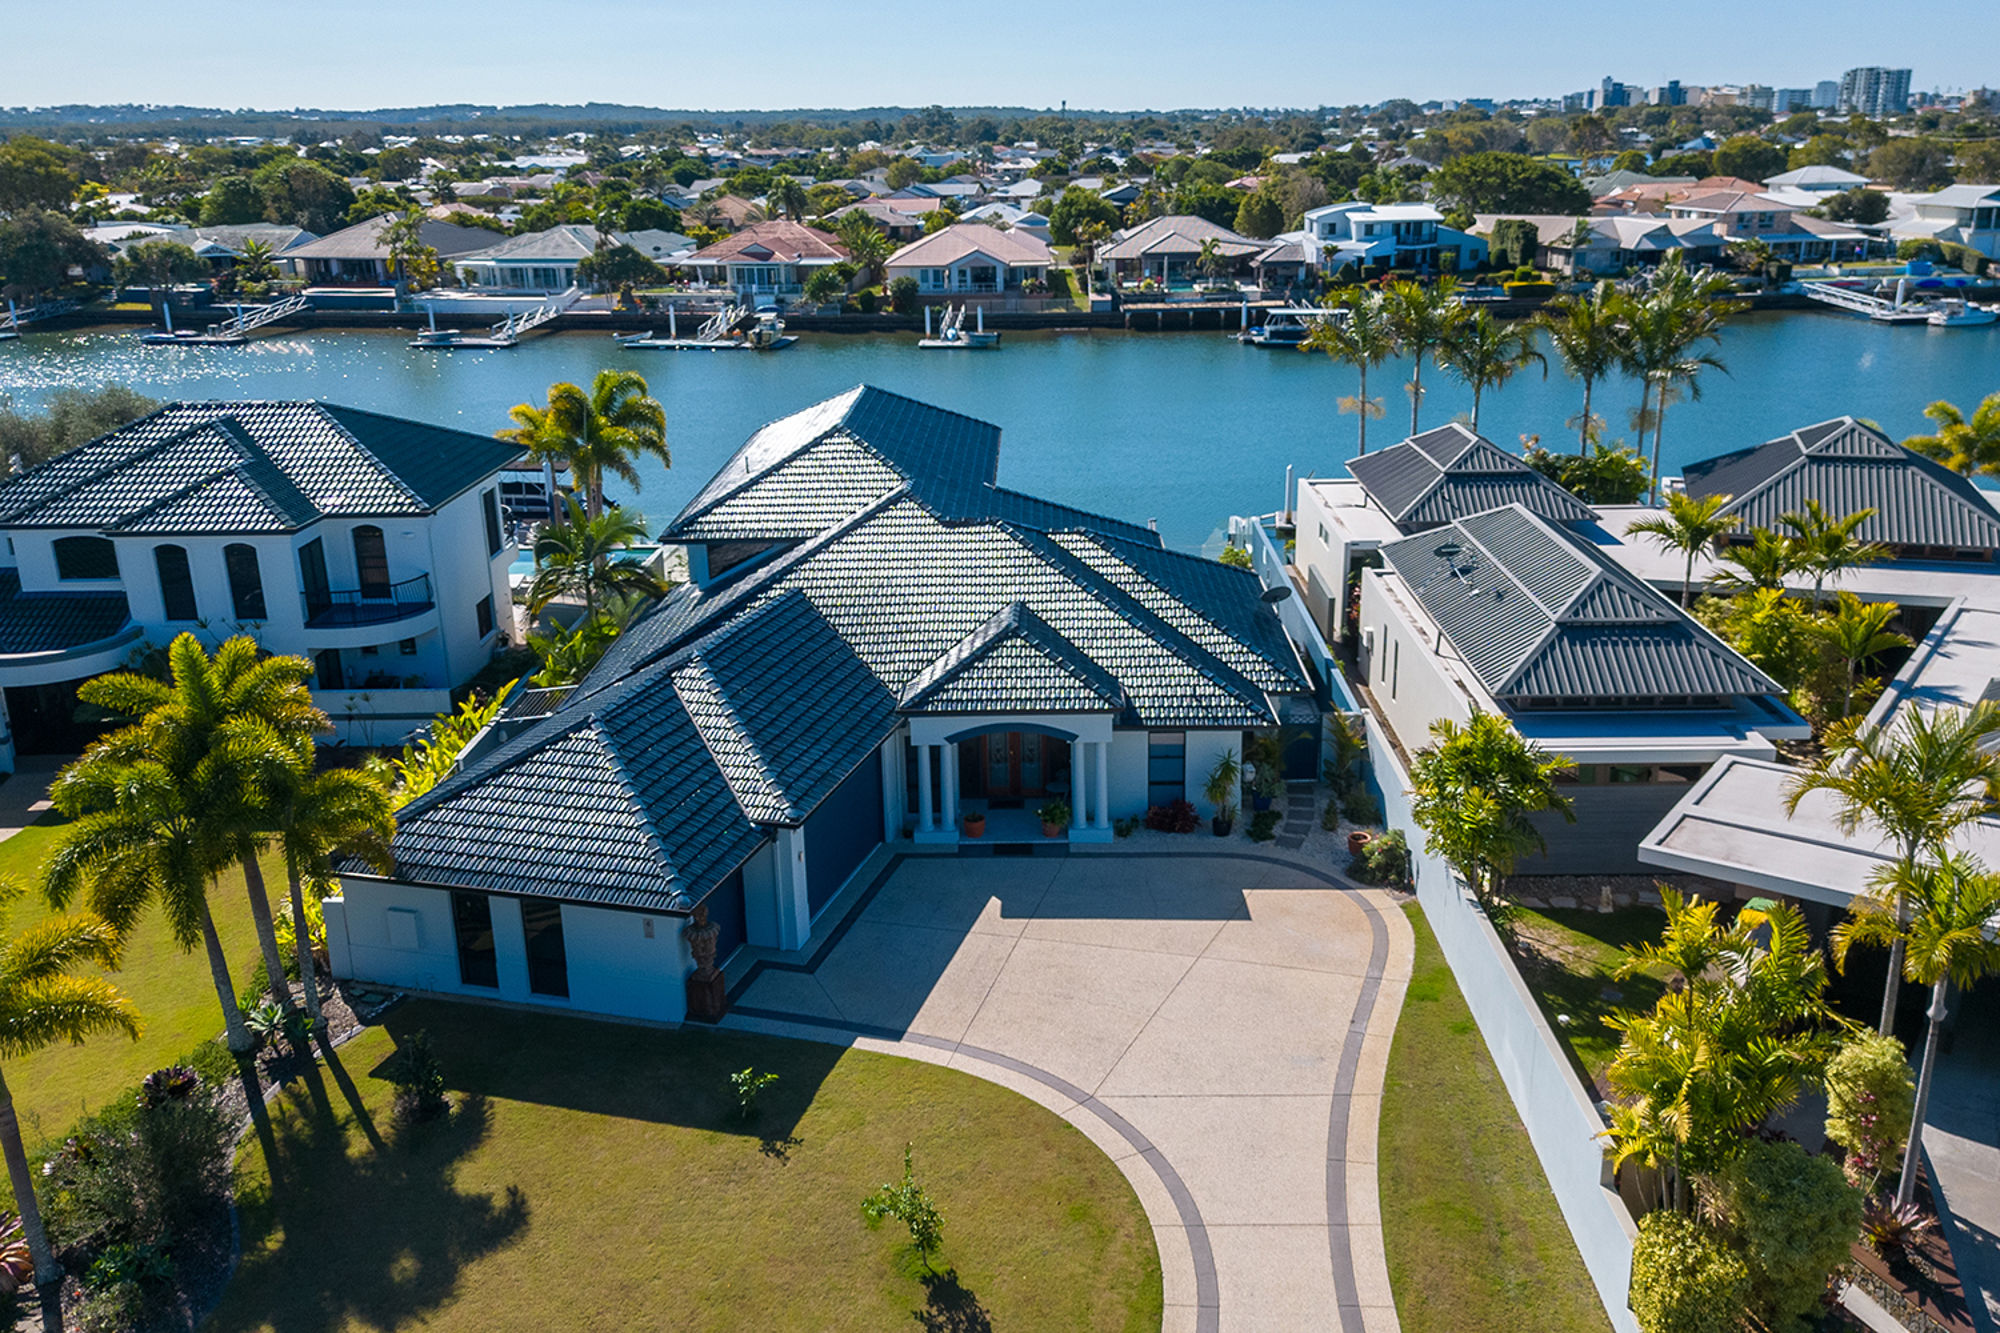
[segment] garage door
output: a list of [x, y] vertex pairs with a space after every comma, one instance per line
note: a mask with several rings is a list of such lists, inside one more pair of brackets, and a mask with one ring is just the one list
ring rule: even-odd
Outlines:
[[857, 868], [882, 841], [883, 813], [879, 761], [872, 759], [859, 765], [808, 818], [804, 827], [809, 908], [815, 918]]

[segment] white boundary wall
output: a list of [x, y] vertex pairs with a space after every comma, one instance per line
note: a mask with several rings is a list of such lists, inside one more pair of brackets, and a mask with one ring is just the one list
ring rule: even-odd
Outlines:
[[1372, 714], [1365, 714], [1369, 759], [1382, 801], [1386, 827], [1402, 830], [1411, 847], [1413, 875], [1420, 904], [1471, 1011], [1536, 1152], [1564, 1218], [1617, 1333], [1640, 1333], [1627, 1303], [1636, 1226], [1616, 1190], [1598, 1136], [1604, 1125], [1592, 1098], [1579, 1081], [1488, 918], [1442, 860], [1423, 847], [1424, 837], [1412, 820], [1408, 778], [1385, 731]]

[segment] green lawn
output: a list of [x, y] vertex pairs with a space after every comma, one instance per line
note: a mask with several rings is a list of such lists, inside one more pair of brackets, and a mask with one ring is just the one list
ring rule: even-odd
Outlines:
[[[247, 1140], [239, 1176], [244, 1259], [211, 1328], [302, 1333], [418, 1327], [435, 1330], [893, 1328], [1158, 1330], [1162, 1316], [1161, 1272], [1149, 1225], [1129, 1183], [1081, 1132], [1014, 1093], [952, 1070], [833, 1046], [706, 1030], [665, 1031], [433, 1001], [409, 1003], [341, 1049], [327, 1080], [286, 1101], [275, 1120], [275, 1189], [256, 1138]], [[398, 1132], [382, 1067], [398, 1039], [424, 1028], [464, 1108], [446, 1122]], [[895, 1223], [868, 1230], [858, 1207], [874, 1186], [899, 1177], [905, 1143], [946, 1221], [938, 1277], [924, 1272]], [[737, 1122], [723, 1078], [748, 1064], [780, 1074], [753, 1123]]]
[[1416, 936], [1414, 971], [1393, 1043], [1385, 1084], [1380, 1135], [1380, 1197], [1390, 1278], [1403, 1333], [1489, 1333], [1496, 1329], [1531, 1326], [1539, 1333], [1605, 1333], [1607, 1318], [1492, 1060], [1419, 907], [1406, 906]]
[[1620, 1008], [1641, 1012], [1650, 1010], [1664, 990], [1664, 973], [1656, 969], [1621, 981], [1613, 975], [1623, 959], [1623, 946], [1658, 942], [1666, 921], [1660, 908], [1636, 906], [1603, 913], [1587, 909], [1520, 910], [1516, 916], [1517, 960], [1523, 977], [1587, 1087], [1595, 1086], [1603, 1097], [1602, 1077], [1620, 1046], [1619, 1034], [1604, 1025], [1603, 1018]]
[[[139, 1010], [143, 1033], [136, 1042], [119, 1035], [100, 1036], [81, 1046], [62, 1045], [7, 1063], [6, 1076], [29, 1144], [64, 1133], [78, 1117], [133, 1089], [146, 1073], [178, 1059], [203, 1041], [221, 1034], [221, 1016], [203, 951], [180, 953], [156, 911], [149, 908], [127, 945], [122, 967], [113, 977]], [[8, 910], [5, 929], [16, 934], [49, 912], [37, 889], [39, 868], [55, 835], [58, 817], [45, 814], [40, 821], [0, 843], [0, 875], [29, 891]], [[240, 875], [231, 875], [211, 898], [219, 935], [240, 981], [255, 971], [259, 958]], [[284, 879], [269, 879], [274, 866], [266, 864], [267, 879], [276, 894]]]

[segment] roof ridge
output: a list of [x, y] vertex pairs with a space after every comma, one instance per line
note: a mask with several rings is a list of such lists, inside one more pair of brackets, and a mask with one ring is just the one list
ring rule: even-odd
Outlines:
[[396, 470], [392, 468], [362, 442], [333, 411], [328, 410], [330, 405], [323, 400], [307, 400], [314, 413], [330, 425], [402, 493], [404, 497], [422, 512], [433, 512], [434, 506], [414, 491]]
[[[233, 413], [223, 413], [216, 418], [214, 424], [236, 448], [242, 461], [253, 464], [273, 475], [260, 479], [251, 469], [231, 468], [230, 473], [282, 515], [295, 527], [324, 517], [319, 506], [303, 493], [270, 455], [249, 433]], [[281, 496], [273, 492], [271, 481], [282, 482], [289, 495]]]

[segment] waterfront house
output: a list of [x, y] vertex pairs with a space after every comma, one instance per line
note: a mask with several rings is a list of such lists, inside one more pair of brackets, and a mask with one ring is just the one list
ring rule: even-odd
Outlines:
[[1432, 205], [1420, 203], [1374, 204], [1357, 201], [1328, 205], [1306, 211], [1302, 226], [1312, 236], [1323, 271], [1332, 272], [1351, 264], [1384, 265], [1389, 268], [1436, 272], [1446, 266], [1443, 256], [1449, 252], [1455, 271], [1468, 272], [1485, 263], [1488, 251], [1486, 240], [1444, 225], [1442, 213]]
[[720, 928], [719, 962], [745, 946], [800, 950], [820, 915], [881, 847], [956, 845], [968, 814], [983, 815], [985, 843], [1048, 845], [1037, 808], [1058, 799], [1069, 807], [1053, 841], [1110, 842], [1114, 821], [1199, 794], [1217, 757], [1240, 751], [1244, 729], [1274, 726], [1301, 702], [1314, 720], [1310, 683], [1254, 575], [1165, 547], [1147, 527], [1067, 508], [997, 486], [998, 427], [863, 386], [764, 426], [692, 498], [663, 536], [687, 546], [692, 580], [631, 626], [579, 686], [519, 693], [450, 779], [400, 811], [390, 874], [346, 866], [325, 915], [334, 975], [392, 987], [671, 1022], [685, 1017], [684, 981], [694, 965], [681, 931], [697, 906]]
[[471, 252], [453, 262], [462, 282], [469, 287], [515, 292], [555, 293], [586, 284], [579, 277], [579, 264], [602, 247], [627, 245], [664, 266], [692, 253], [695, 247], [691, 239], [661, 230], [640, 234], [618, 232], [600, 233], [593, 225], [561, 224], [542, 231], [505, 238], [486, 249]]
[[1173, 215], [1155, 218], [1137, 226], [1118, 231], [1094, 254], [1098, 265], [1112, 283], [1151, 280], [1169, 283], [1189, 282], [1200, 276], [1198, 261], [1204, 242], [1213, 241], [1216, 249], [1229, 263], [1222, 277], [1254, 277], [1253, 260], [1269, 246], [1269, 242], [1251, 239], [1198, 216]]
[[[283, 255], [287, 267], [313, 285], [389, 286], [394, 279], [389, 266], [389, 250], [384, 233], [398, 219], [385, 213], [290, 249]], [[435, 250], [441, 262], [448, 264], [462, 256], [492, 247], [497, 233], [486, 229], [427, 219], [418, 226], [421, 241]]]
[[1537, 227], [1536, 266], [1575, 276], [1616, 276], [1636, 267], [1653, 267], [1675, 252], [1691, 264], [1713, 264], [1722, 258], [1723, 244], [1712, 221], [1668, 218], [1653, 214], [1634, 213], [1608, 216], [1532, 215], [1477, 215], [1474, 232], [1490, 238], [1496, 224], [1504, 220], [1524, 220]]
[[1056, 260], [1047, 242], [1025, 229], [1002, 230], [976, 221], [951, 225], [900, 248], [887, 259], [886, 270], [890, 282], [906, 276], [915, 279], [921, 294], [993, 294], [1019, 291], [1028, 283], [1042, 280]]
[[1892, 208], [1886, 231], [1896, 240], [1925, 239], [1963, 244], [1990, 259], [2000, 259], [2000, 184], [1958, 184], [1927, 194], [1892, 194]]
[[846, 261], [847, 249], [833, 234], [787, 220], [756, 222], [677, 261], [679, 266], [690, 270], [706, 282], [726, 285], [742, 299], [753, 301], [797, 298], [812, 271]]
[[1805, 215], [1806, 204], [1766, 192], [1724, 191], [1697, 195], [1667, 203], [1666, 210], [1670, 218], [1711, 222], [1725, 245], [1756, 241], [1767, 245], [1778, 259], [1795, 262], [1864, 257], [1875, 238], [1872, 233], [1850, 224]]
[[270, 650], [308, 657], [316, 665], [315, 697], [351, 744], [392, 744], [449, 705], [449, 691], [478, 672], [513, 631], [506, 570], [516, 554], [498, 496], [499, 475], [521, 452], [494, 439], [323, 402], [176, 402], [0, 485], [0, 685], [5, 691], [0, 758], [10, 770], [15, 754], [72, 751], [81, 737], [73, 722], [76, 682], [123, 665], [135, 650], [191, 630], [212, 644], [240, 631]]

